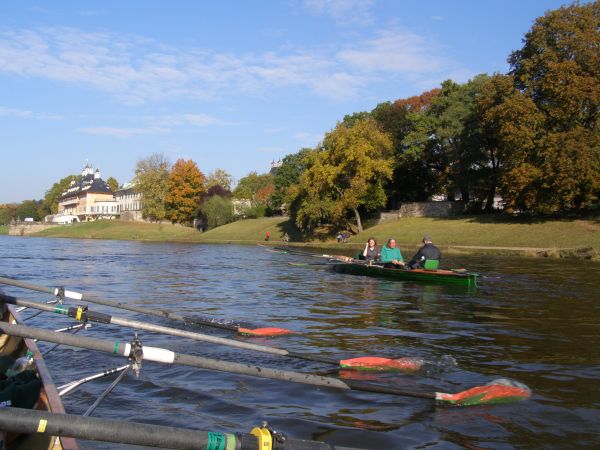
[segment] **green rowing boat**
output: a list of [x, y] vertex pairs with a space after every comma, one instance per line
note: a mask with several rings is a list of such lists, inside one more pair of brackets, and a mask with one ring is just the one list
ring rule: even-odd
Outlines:
[[333, 269], [339, 273], [377, 277], [396, 280], [423, 282], [425, 283], [455, 285], [464, 286], [470, 288], [475, 288], [478, 274], [466, 271], [446, 270], [442, 269], [436, 270], [412, 269], [414, 270], [405, 269], [385, 268], [380, 265], [370, 265], [363, 263], [341, 262], [332, 264]]

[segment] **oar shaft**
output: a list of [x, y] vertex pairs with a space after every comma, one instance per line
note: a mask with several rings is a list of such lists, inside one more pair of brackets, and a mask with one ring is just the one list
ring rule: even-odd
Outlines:
[[[238, 348], [265, 353], [291, 357], [305, 360], [319, 362], [339, 366], [339, 360], [309, 354], [293, 352], [283, 349], [265, 346], [192, 332], [138, 321], [121, 318], [88, 310], [84, 313], [85, 319], [94, 322], [119, 325], [149, 331], [161, 333]], [[0, 294], [0, 302], [3, 302], [19, 306], [23, 306], [34, 309], [66, 315], [73, 318], [77, 318], [77, 308], [61, 305], [53, 306], [28, 300]]]
[[[250, 376], [294, 382], [304, 384], [348, 390], [356, 390], [422, 398], [435, 398], [435, 394], [399, 390], [374, 384], [362, 382], [345, 382], [335, 378], [262, 367], [253, 365], [222, 361], [192, 355], [180, 354], [165, 349], [147, 346], [143, 346], [143, 359], [151, 361], [169, 364], [179, 364], [203, 369], [227, 372]], [[68, 335], [22, 325], [16, 325], [0, 322], [0, 331], [6, 334], [52, 342], [129, 357], [131, 345], [127, 343], [103, 341], [87, 337]]]
[[[188, 323], [210, 326], [237, 332], [239, 330], [239, 326], [231, 324], [226, 324], [208, 319], [196, 318], [182, 316], [174, 312], [154, 309], [143, 307], [139, 307], [125, 303], [112, 301], [91, 295], [65, 290], [64, 293], [65, 297], [74, 300], [83, 301], [126, 310], [142, 314], [155, 316]], [[44, 287], [4, 277], [0, 277], [0, 283], [22, 288], [56, 295], [59, 293], [59, 289], [55, 287]]]
[[[258, 440], [254, 435], [247, 433], [220, 433], [163, 426], [66, 414], [58, 414], [42, 411], [17, 408], [1, 408], [0, 413], [0, 429], [25, 434], [39, 434], [125, 444], [164, 448], [187, 449], [211, 449], [260, 450]], [[333, 446], [320, 442], [287, 438], [282, 448], [286, 450], [353, 450], [348, 448]]]
[[[251, 376], [289, 381], [326, 387], [332, 387], [340, 389], [350, 389], [346, 383], [338, 379], [276, 369], [267, 368], [246, 364], [214, 360], [193, 355], [179, 354], [165, 349], [147, 346], [143, 346], [143, 360], [172, 364], [179, 364], [204, 369], [222, 371]], [[89, 337], [66, 335], [42, 329], [21, 325], [14, 325], [0, 322], [0, 331], [7, 334], [53, 342], [128, 357], [132, 346], [128, 343], [103, 341]]]
[[85, 311], [81, 313], [81, 317], [78, 317], [78, 308], [61, 305], [53, 306], [1, 294], [0, 295], [0, 302], [10, 303], [16, 305], [69, 316], [78, 320], [87, 320], [94, 322], [119, 325], [143, 330], [155, 332], [207, 342], [254, 351], [285, 356], [290, 353], [286, 350], [239, 341], [183, 330], [152, 324], [118, 317], [93, 311]]

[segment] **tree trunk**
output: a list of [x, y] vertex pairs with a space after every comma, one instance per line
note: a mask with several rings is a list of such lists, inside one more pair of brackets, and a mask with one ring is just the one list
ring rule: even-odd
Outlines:
[[361, 220], [360, 215], [357, 208], [353, 208], [357, 224], [358, 232], [361, 233], [363, 232], [363, 229]]

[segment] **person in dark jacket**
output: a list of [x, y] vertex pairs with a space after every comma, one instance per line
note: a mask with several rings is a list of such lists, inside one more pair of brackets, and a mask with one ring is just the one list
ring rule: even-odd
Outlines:
[[435, 260], [439, 261], [441, 258], [441, 251], [433, 244], [430, 236], [426, 234], [423, 238], [423, 245], [408, 263], [409, 269], [422, 268], [427, 260]]

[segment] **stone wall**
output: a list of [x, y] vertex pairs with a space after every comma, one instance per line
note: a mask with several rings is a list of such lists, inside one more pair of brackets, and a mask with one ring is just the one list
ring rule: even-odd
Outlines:
[[399, 210], [394, 210], [381, 212], [378, 223], [382, 223], [398, 219], [404, 217], [447, 217], [459, 215], [464, 211], [464, 203], [459, 201], [452, 202], [446, 201], [435, 201], [433, 202], [417, 202], [403, 203]]
[[22, 224], [10, 225], [8, 234], [14, 236], [23, 236], [50, 228], [56, 226], [55, 224], [37, 224]]

